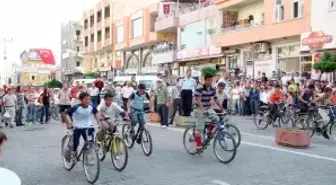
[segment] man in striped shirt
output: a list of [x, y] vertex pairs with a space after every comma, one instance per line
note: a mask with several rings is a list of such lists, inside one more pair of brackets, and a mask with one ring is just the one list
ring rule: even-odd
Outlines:
[[217, 98], [216, 91], [216, 89], [211, 86], [213, 79], [212, 81], [212, 76], [206, 75], [205, 74], [203, 87], [199, 88], [197, 88], [194, 94], [195, 94], [196, 100], [196, 107], [194, 110], [194, 114], [196, 121], [196, 131], [195, 136], [196, 150], [200, 150], [202, 146], [202, 142], [201, 133], [203, 133], [204, 128], [206, 119], [210, 119], [213, 120], [218, 121], [219, 119], [216, 113], [211, 107], [211, 102], [214, 101], [220, 109], [222, 111], [223, 111], [223, 107], [222, 106], [219, 102]]

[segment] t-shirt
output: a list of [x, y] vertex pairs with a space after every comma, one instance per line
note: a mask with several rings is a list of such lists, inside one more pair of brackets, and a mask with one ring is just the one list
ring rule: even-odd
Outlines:
[[71, 97], [74, 98], [76, 98], [77, 95], [80, 90], [81, 89], [74, 87], [76, 88], [72, 88], [70, 92], [71, 93]]
[[17, 101], [16, 95], [14, 94], [8, 95], [10, 94], [6, 94], [3, 99], [4, 102], [6, 107], [11, 107], [16, 105]]
[[97, 112], [97, 111], [96, 107], [90, 104], [85, 108], [80, 105], [81, 104], [77, 104], [71, 107], [72, 108], [67, 109], [67, 113], [73, 120], [73, 126], [76, 128], [93, 128], [93, 122], [94, 116]]
[[271, 95], [269, 99], [269, 102], [272, 103], [279, 103], [280, 99], [281, 101], [282, 96], [282, 92], [280, 91], [274, 91]]
[[124, 111], [120, 106], [113, 102], [110, 106], [108, 106], [104, 103], [101, 103], [98, 107], [98, 111], [104, 115], [104, 117], [110, 117], [113, 121], [118, 118], [120, 113], [124, 112]]
[[41, 103], [44, 105], [49, 105], [50, 103], [50, 94], [47, 92], [46, 94], [44, 93], [41, 94]]
[[99, 89], [96, 87], [92, 88], [94, 87], [90, 87], [88, 90], [88, 92], [90, 95], [91, 96], [98, 96], [99, 94]]

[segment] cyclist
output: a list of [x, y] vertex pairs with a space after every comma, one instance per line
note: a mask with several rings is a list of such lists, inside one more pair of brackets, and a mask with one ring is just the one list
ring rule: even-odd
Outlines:
[[[219, 118], [213, 108], [212, 109], [210, 101], [215, 100], [216, 105], [219, 107], [220, 111], [224, 111], [222, 106], [219, 102], [217, 98], [216, 91], [217, 90], [211, 86], [213, 79], [212, 81], [213, 76], [205, 74], [205, 78], [204, 76], [205, 81], [202, 87], [196, 89], [195, 94], [194, 92], [196, 99], [196, 107], [194, 110], [194, 114], [196, 121], [196, 127], [195, 140], [196, 148], [199, 152], [202, 146], [202, 138], [201, 133], [203, 132], [205, 125], [206, 119], [211, 119], [219, 122]], [[204, 115], [207, 114], [207, 116]]]
[[[97, 111], [96, 107], [90, 104], [90, 96], [91, 95], [86, 92], [81, 92], [79, 95], [78, 99], [80, 100], [80, 104], [77, 104], [68, 109], [62, 115], [68, 129], [70, 129], [74, 128], [73, 135], [73, 156], [77, 156], [77, 148], [79, 144], [80, 138], [81, 135], [85, 141], [89, 140], [93, 140], [94, 136], [94, 130], [93, 119], [94, 117], [98, 124], [99, 120], [97, 116]], [[72, 117], [73, 122], [72, 125], [69, 119], [68, 116]], [[86, 137], [88, 134], [89, 138]]]
[[123, 113], [125, 114], [125, 118], [129, 120], [128, 115], [118, 104], [114, 102], [114, 98], [112, 93], [108, 93], [104, 95], [104, 101], [102, 101], [98, 107], [98, 110], [103, 118], [111, 118], [112, 122], [110, 123], [105, 122], [107, 121], [101, 122], [100, 123], [101, 128], [97, 133], [97, 139], [100, 143], [103, 140], [105, 135], [106, 131], [108, 131], [112, 133], [115, 131], [115, 127], [113, 124], [122, 112]]
[[302, 112], [306, 112], [308, 110], [308, 106], [312, 101], [315, 97], [315, 86], [313, 84], [309, 84], [307, 88], [303, 90], [300, 96], [299, 97], [299, 105], [300, 109]]
[[[144, 113], [144, 105], [145, 99], [150, 100], [150, 96], [149, 95], [145, 90], [145, 88], [146, 88], [144, 84], [139, 84], [137, 90], [131, 94], [128, 100], [128, 104], [127, 104], [129, 113], [131, 113], [131, 133], [132, 135], [134, 131], [134, 127], [135, 127], [138, 122], [142, 128], [145, 124]], [[140, 136], [137, 140], [137, 143], [141, 143], [141, 138]]]
[[271, 116], [275, 122], [276, 117], [275, 115], [278, 107], [278, 105], [282, 99], [283, 97], [280, 85], [276, 84], [278, 85], [275, 85], [275, 87], [274, 92], [272, 92], [269, 99], [269, 103], [271, 107], [271, 111], [270, 112]]

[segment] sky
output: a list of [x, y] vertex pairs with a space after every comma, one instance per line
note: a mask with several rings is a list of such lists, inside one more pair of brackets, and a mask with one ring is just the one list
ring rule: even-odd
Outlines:
[[[0, 23], [2, 24], [0, 27], [0, 40], [13, 38], [13, 42], [7, 44], [7, 53], [6, 68], [13, 63], [20, 63], [19, 55], [23, 51], [30, 48], [48, 48], [52, 50], [58, 64], [60, 64], [60, 35], [61, 23], [73, 20], [81, 20], [83, 10], [94, 7], [98, 0], [10, 0], [0, 0]], [[4, 70], [3, 54], [4, 50], [3, 43], [0, 42], [0, 73]]]

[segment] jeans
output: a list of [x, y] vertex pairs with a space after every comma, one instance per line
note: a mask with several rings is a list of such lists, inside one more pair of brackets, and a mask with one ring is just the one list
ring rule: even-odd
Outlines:
[[181, 98], [175, 98], [173, 101], [173, 110], [171, 115], [170, 116], [170, 124], [173, 124], [174, 120], [177, 110], [179, 111], [179, 115], [182, 115], [182, 109]]
[[240, 99], [232, 99], [232, 105], [231, 103], [232, 107], [232, 111], [235, 113], [239, 112], [238, 111], [237, 109], [239, 108], [239, 103]]
[[73, 151], [77, 151], [78, 145], [79, 147], [80, 140], [80, 136], [82, 136], [84, 140], [84, 141], [88, 141], [87, 135], [88, 136], [89, 136], [90, 142], [93, 142], [94, 138], [94, 128], [75, 128], [73, 132]]
[[41, 112], [40, 122], [43, 122], [43, 117], [45, 117], [45, 122], [48, 122], [49, 120], [49, 109], [50, 105], [43, 105]]
[[18, 109], [16, 113], [16, 125], [18, 126], [22, 125], [22, 118], [23, 108], [25, 107], [21, 106], [18, 106]]
[[97, 106], [98, 104], [98, 96], [91, 96], [91, 101], [94, 106]]
[[35, 122], [36, 108], [36, 106], [34, 105], [28, 105], [27, 112], [28, 110], [28, 120], [26, 121], [30, 122], [28, 121]]
[[160, 116], [161, 120], [161, 125], [164, 126], [168, 126], [168, 106], [164, 104], [158, 104], [157, 107], [158, 111], [157, 111]]
[[132, 126], [136, 126], [136, 125], [138, 122], [140, 126], [141, 126], [145, 125], [144, 112], [143, 110], [139, 110], [134, 108], [131, 108], [131, 118]]
[[238, 104], [238, 111], [240, 115], [244, 115], [244, 110], [245, 106], [244, 108], [245, 102], [243, 98], [241, 98], [237, 101], [239, 101]]
[[250, 100], [251, 112], [254, 116], [255, 115], [259, 113], [260, 102], [259, 99], [252, 99]]

